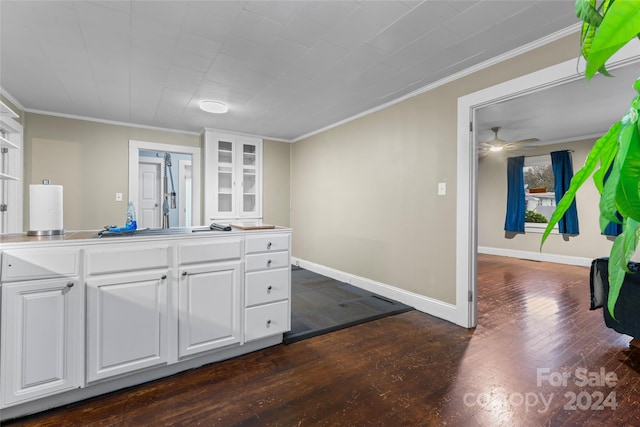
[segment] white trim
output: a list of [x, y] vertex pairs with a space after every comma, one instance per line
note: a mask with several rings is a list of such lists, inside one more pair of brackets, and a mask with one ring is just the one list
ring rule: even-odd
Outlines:
[[555, 263], [587, 267], [591, 266], [592, 258], [553, 254], [548, 254], [540, 252], [525, 251], [500, 248], [478, 246], [478, 253], [483, 254], [502, 256], [529, 260]]
[[146, 150], [188, 154], [192, 155], [192, 226], [201, 225], [200, 205], [201, 197], [201, 156], [199, 147], [194, 147], [159, 143], [131, 140], [129, 140], [129, 195], [128, 193], [129, 200], [138, 200], [138, 174], [139, 150]]
[[393, 100], [322, 128], [294, 138], [290, 142], [296, 142], [339, 126], [352, 121], [385, 109], [399, 103], [449, 83], [517, 56], [550, 43], [580, 30], [582, 24], [575, 24], [571, 26], [502, 54], [434, 82]]
[[299, 266], [305, 269], [366, 290], [415, 308], [415, 309], [430, 315], [455, 323], [457, 318], [454, 305], [408, 291], [386, 284], [341, 271], [295, 257], [291, 257], [291, 261], [292, 265]]
[[8, 100], [18, 108], [24, 112], [24, 106], [14, 97], [7, 91], [2, 87], [0, 85], [0, 94], [2, 94]]
[[[467, 313], [474, 313], [477, 306], [477, 297], [468, 302], [466, 297], [470, 291], [477, 296], [477, 277], [471, 273], [477, 262], [477, 249], [471, 237], [477, 234], [477, 213], [475, 179], [471, 179], [470, 170], [474, 170], [477, 165], [476, 153], [477, 141], [470, 135], [469, 126], [476, 109], [505, 100], [583, 78], [585, 68], [584, 63], [575, 58], [564, 62], [458, 98], [457, 147], [457, 180], [456, 257], [456, 310], [460, 317], [466, 316], [467, 327], [475, 327], [477, 319]], [[640, 61], [640, 56], [637, 41], [624, 46], [607, 64], [608, 71]], [[575, 67], [578, 62], [578, 71]]]

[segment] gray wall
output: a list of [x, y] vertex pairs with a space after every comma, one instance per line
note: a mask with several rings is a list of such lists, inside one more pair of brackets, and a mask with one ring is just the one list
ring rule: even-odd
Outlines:
[[[452, 82], [386, 109], [294, 143], [291, 156], [293, 256], [449, 303], [455, 304], [456, 208], [456, 183], [457, 99], [461, 96], [564, 61], [577, 56], [579, 51], [578, 35], [574, 34], [550, 44]], [[437, 197], [437, 182], [447, 182], [447, 196]]]

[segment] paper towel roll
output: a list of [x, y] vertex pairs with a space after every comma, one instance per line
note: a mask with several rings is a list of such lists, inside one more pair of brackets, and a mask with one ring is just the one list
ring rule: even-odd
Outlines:
[[60, 185], [48, 185], [32, 184], [29, 186], [30, 208], [30, 226], [28, 234], [59, 234], [63, 232], [63, 187]]

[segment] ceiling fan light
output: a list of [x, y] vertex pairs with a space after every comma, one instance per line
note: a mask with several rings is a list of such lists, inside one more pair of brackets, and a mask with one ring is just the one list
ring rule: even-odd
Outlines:
[[228, 112], [228, 106], [223, 103], [218, 101], [204, 100], [200, 102], [200, 109], [206, 112], [217, 114], [223, 114]]
[[490, 151], [497, 152], [501, 151], [503, 150], [503, 146], [499, 146], [493, 145], [495, 146], [490, 147]]

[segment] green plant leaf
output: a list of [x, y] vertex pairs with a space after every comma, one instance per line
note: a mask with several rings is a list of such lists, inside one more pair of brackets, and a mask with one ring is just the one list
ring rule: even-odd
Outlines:
[[618, 210], [623, 217], [628, 217], [640, 222], [640, 196], [638, 187], [640, 174], [640, 135], [638, 131], [637, 123], [630, 123], [626, 128], [630, 130], [621, 132], [621, 137], [626, 140], [621, 141], [619, 154], [622, 156], [622, 164], [620, 170], [619, 184], [616, 189], [615, 204]]
[[614, 310], [615, 312], [615, 305], [619, 297], [620, 291], [624, 282], [625, 274], [629, 271], [628, 264], [632, 256], [635, 252], [640, 238], [640, 223], [632, 219], [624, 221], [623, 231], [615, 240], [611, 250], [608, 267], [609, 273], [609, 281], [608, 308], [610, 314], [615, 319]]
[[611, 316], [615, 319], [614, 309], [625, 277], [625, 272], [621, 266], [621, 262], [623, 258], [623, 250], [624, 232], [615, 239], [615, 240], [611, 250], [608, 266], [609, 277], [609, 289], [607, 307]]
[[[604, 177], [613, 163], [618, 150], [617, 139], [617, 133], [613, 132], [604, 135], [601, 139], [604, 139], [602, 149], [600, 153], [600, 168], [594, 173], [593, 178], [595, 185], [601, 195], [603, 193], [604, 181]], [[621, 125], [620, 121], [616, 124], [620, 126], [616, 128], [619, 132]]]
[[594, 27], [598, 27], [602, 21], [602, 17], [595, 8], [596, 0], [576, 0], [575, 10], [576, 12], [576, 16], [586, 23]]
[[593, 39], [590, 50], [587, 57], [587, 65], [585, 75], [587, 79], [591, 78], [598, 70], [602, 68], [608, 59], [633, 38], [638, 35], [638, 28], [640, 28], [640, 1], [624, 0], [618, 0], [610, 4], [612, 5], [605, 11], [603, 18]]
[[616, 215], [617, 209], [615, 202], [616, 189], [617, 189], [620, 177], [620, 169], [615, 161], [608, 179], [604, 186], [604, 190], [601, 196], [599, 204], [600, 214], [599, 221], [601, 232], [604, 232], [607, 225], [611, 222], [620, 223], [620, 221]]
[[553, 228], [563, 216], [575, 197], [577, 191], [584, 182], [589, 178], [596, 167], [602, 155], [604, 150], [608, 151], [613, 149], [611, 139], [615, 142], [621, 126], [621, 122], [618, 122], [609, 129], [605, 135], [598, 139], [589, 153], [583, 167], [575, 174], [570, 183], [569, 188], [557, 205], [542, 236], [540, 250]]

